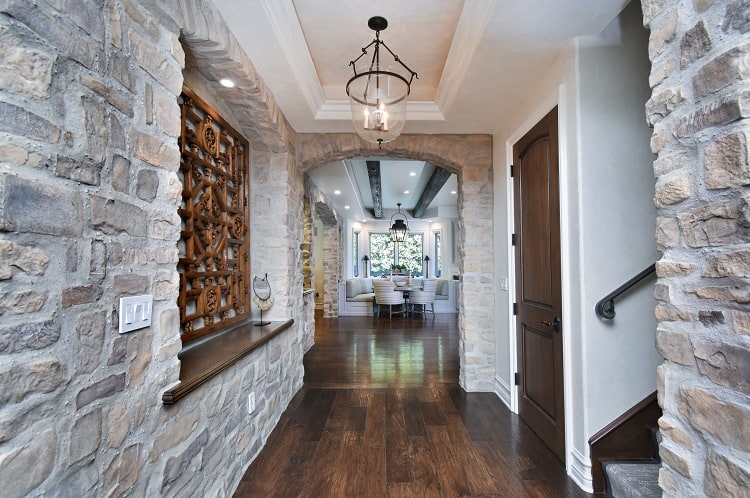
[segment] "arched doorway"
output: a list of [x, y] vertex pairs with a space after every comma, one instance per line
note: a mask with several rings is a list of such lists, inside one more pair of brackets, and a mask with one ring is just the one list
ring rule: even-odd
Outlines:
[[459, 353], [461, 365], [459, 384], [468, 391], [492, 391], [495, 371], [495, 332], [491, 318], [494, 314], [493, 196], [492, 169], [492, 137], [488, 135], [403, 135], [382, 149], [362, 141], [355, 134], [299, 134], [297, 138], [296, 153], [298, 167], [301, 174], [332, 161], [364, 156], [384, 156], [427, 161], [457, 174], [458, 178], [458, 263], [461, 276], [459, 300], [459, 322], [460, 338]]

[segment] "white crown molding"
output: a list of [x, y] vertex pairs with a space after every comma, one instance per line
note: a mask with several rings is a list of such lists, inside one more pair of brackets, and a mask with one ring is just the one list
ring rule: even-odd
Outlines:
[[459, 20], [440, 80], [436, 94], [436, 105], [445, 115], [449, 111], [463, 82], [474, 54], [479, 45], [492, 13], [496, 0], [474, 0], [465, 2]]
[[309, 107], [312, 115], [316, 115], [317, 111], [325, 103], [325, 96], [298, 18], [292, 0], [261, 0], [265, 12], [268, 17], [274, 32], [302, 94]]
[[[407, 102], [407, 108], [406, 115], [408, 121], [445, 121], [445, 116], [434, 102], [426, 101], [417, 101], [415, 102]], [[341, 100], [323, 102], [315, 116], [315, 120], [351, 120], [351, 109], [349, 101]]]

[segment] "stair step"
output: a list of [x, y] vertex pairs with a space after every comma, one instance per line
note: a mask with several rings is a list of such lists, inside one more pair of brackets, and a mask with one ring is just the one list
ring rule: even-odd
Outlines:
[[658, 498], [662, 496], [662, 492], [658, 484], [658, 475], [660, 466], [660, 462], [609, 462], [604, 465], [604, 470], [610, 485], [610, 495], [614, 498]]

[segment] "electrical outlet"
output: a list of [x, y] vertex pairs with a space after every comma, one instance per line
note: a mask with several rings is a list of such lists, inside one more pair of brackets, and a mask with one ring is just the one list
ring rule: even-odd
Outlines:
[[255, 409], [255, 394], [254, 392], [249, 394], [248, 399], [248, 413], [253, 413]]

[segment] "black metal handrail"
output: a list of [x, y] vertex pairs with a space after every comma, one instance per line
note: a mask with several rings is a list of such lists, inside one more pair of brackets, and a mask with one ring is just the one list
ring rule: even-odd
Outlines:
[[616, 316], [615, 309], [614, 299], [618, 297], [636, 284], [656, 271], [655, 263], [649, 266], [612, 292], [598, 301], [595, 307], [596, 313], [599, 318], [606, 319], [612, 319]]

